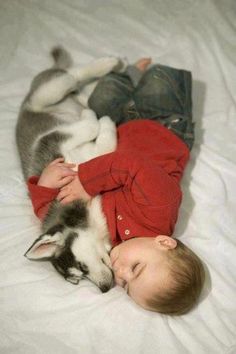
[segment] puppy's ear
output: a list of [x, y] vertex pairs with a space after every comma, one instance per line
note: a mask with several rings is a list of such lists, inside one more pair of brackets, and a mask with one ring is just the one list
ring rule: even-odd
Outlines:
[[27, 258], [31, 260], [48, 260], [54, 256], [56, 252], [58, 252], [64, 245], [64, 238], [63, 233], [59, 231], [52, 235], [48, 234], [47, 233], [42, 235], [38, 238], [35, 241], [27, 251], [24, 255]]

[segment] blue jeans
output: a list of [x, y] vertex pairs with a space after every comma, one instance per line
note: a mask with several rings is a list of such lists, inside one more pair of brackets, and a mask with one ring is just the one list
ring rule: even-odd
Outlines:
[[109, 115], [114, 122], [118, 125], [133, 119], [137, 119], [146, 118], [157, 121], [169, 129], [186, 143], [191, 150], [194, 140], [194, 124], [192, 121], [192, 102], [191, 98], [192, 80], [190, 72], [161, 65], [155, 65], [143, 73], [135, 88], [129, 73], [117, 73], [113, 72], [103, 77], [99, 82], [89, 100], [89, 107], [95, 111], [99, 118], [105, 115]]

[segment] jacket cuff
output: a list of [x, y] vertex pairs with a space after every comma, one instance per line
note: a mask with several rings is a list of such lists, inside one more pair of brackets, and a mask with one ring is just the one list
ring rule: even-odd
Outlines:
[[27, 183], [28, 189], [32, 200], [34, 196], [40, 195], [40, 197], [41, 197], [45, 196], [46, 198], [51, 200], [55, 199], [59, 192], [59, 189], [55, 189], [37, 185], [39, 178], [38, 176], [32, 176], [28, 179]]
[[92, 183], [88, 183], [88, 180], [92, 180], [94, 178], [90, 178], [88, 168], [86, 168], [87, 164], [85, 163], [83, 163], [79, 165], [78, 174], [79, 179], [85, 191], [92, 197], [93, 197], [100, 193], [98, 192], [97, 191], [95, 187], [94, 189], [94, 184]]

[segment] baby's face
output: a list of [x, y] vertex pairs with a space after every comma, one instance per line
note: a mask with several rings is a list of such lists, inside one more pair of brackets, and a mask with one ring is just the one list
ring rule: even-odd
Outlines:
[[167, 260], [167, 251], [171, 248], [176, 248], [176, 240], [170, 237], [161, 235], [155, 238], [150, 237], [144, 238], [134, 238], [124, 242], [113, 248], [110, 255], [112, 266], [114, 272], [115, 282], [126, 290], [129, 296], [138, 304], [144, 308], [148, 309], [146, 304], [146, 300], [166, 287], [170, 286], [171, 282]]

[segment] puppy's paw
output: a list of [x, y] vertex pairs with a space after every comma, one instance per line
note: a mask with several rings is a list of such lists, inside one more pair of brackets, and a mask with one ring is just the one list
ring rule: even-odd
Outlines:
[[99, 155], [103, 155], [103, 154], [111, 152], [115, 150], [117, 146], [117, 132], [115, 123], [112, 121], [110, 117], [106, 116], [104, 116], [99, 120], [100, 124], [100, 128], [98, 136], [96, 141], [97, 143], [97, 151]]
[[116, 130], [116, 126], [114, 122], [113, 122], [109, 116], [103, 116], [103, 117], [99, 119], [100, 127], [100, 131], [105, 130]]
[[84, 108], [82, 112], [81, 111], [80, 121], [85, 120], [83, 121], [88, 120], [89, 120], [89, 119], [98, 121], [96, 114], [93, 110], [85, 108]]
[[89, 109], [84, 109], [81, 115], [81, 119], [85, 125], [87, 134], [88, 136], [88, 141], [90, 141], [96, 138], [99, 132], [100, 126], [99, 122], [96, 115], [94, 111]]
[[128, 65], [128, 59], [126, 58], [119, 58], [118, 64], [113, 68], [113, 71], [117, 72], [121, 72], [121, 73], [125, 71]]
[[96, 67], [99, 73], [99, 76], [103, 76], [107, 74], [113, 70], [119, 63], [119, 58], [113, 57], [103, 57], [105, 58], [101, 58], [96, 61]]

